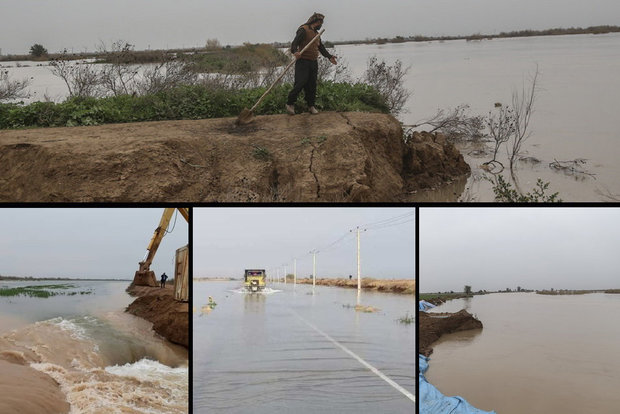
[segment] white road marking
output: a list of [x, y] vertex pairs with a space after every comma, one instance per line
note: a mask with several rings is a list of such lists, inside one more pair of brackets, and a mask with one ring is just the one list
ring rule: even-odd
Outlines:
[[372, 372], [378, 376], [415, 403], [415, 396], [407, 390], [388, 377], [376, 368], [349, 349], [334, 339], [297, 313], [295, 310], [291, 310], [295, 315], [305, 323], [349, 355], [355, 359]]

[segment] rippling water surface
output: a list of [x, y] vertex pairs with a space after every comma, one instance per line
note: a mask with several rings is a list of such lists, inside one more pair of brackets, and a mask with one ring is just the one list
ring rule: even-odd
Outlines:
[[[362, 292], [359, 303], [380, 308], [378, 313], [355, 312], [354, 308], [357, 302], [356, 289], [316, 287], [314, 296], [310, 285], [297, 285], [294, 291], [290, 284], [274, 286], [275, 292], [268, 294], [246, 294], [235, 292], [241, 282], [194, 282], [193, 342], [194, 346], [193, 373], [193, 406], [196, 413], [227, 412], [234, 413], [335, 412], [415, 412], [415, 404], [412, 399], [415, 394], [415, 324], [402, 325], [396, 320], [407, 313], [414, 314], [415, 298], [411, 296]], [[210, 313], [204, 307], [210, 295], [218, 304]], [[378, 371], [373, 372], [364, 362]]]

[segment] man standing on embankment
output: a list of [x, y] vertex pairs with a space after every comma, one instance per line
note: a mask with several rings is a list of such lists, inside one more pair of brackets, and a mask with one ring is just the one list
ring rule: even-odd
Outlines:
[[288, 113], [294, 116], [295, 112], [294, 105], [297, 98], [302, 89], [304, 90], [304, 96], [311, 114], [318, 114], [318, 110], [315, 108], [318, 68], [318, 64], [317, 60], [319, 52], [325, 57], [329, 59], [332, 64], [336, 64], [336, 57], [330, 54], [322, 43], [320, 39], [312, 43], [309, 48], [305, 50], [303, 54], [299, 52], [318, 34], [324, 20], [324, 15], [318, 13], [314, 13], [307, 22], [298, 28], [296, 35], [291, 45], [291, 51], [295, 56], [296, 60], [295, 67], [295, 81], [294, 86], [288, 96], [286, 107]]

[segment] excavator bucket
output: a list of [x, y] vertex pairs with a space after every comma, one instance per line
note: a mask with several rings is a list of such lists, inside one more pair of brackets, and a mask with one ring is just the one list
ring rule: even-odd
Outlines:
[[158, 285], [155, 275], [154, 271], [143, 271], [137, 270], [135, 274], [132, 284], [136, 286], [146, 286], [157, 287]]

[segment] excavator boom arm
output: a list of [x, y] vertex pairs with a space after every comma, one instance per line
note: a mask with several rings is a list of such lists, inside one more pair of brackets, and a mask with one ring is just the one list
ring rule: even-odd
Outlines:
[[[153, 278], [149, 275], [150, 271], [150, 267], [161, 242], [166, 232], [171, 219], [174, 212], [175, 208], [165, 208], [157, 228], [156, 228], [147, 248], [147, 255], [144, 261], [139, 262], [139, 268], [134, 279], [134, 284], [141, 284], [146, 283], [144, 279], [149, 280]], [[176, 208], [188, 223], [189, 221], [189, 208]]]

